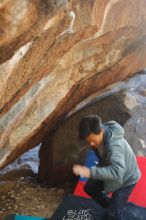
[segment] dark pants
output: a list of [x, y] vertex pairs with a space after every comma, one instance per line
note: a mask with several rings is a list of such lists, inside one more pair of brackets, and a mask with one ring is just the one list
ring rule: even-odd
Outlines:
[[104, 208], [108, 208], [108, 217], [106, 217], [106, 220], [124, 220], [124, 214], [128, 198], [132, 191], [135, 185], [136, 184], [121, 188], [112, 193], [112, 197], [110, 199], [104, 191], [104, 186], [103, 181], [96, 181], [89, 179], [84, 188], [85, 192], [89, 195]]

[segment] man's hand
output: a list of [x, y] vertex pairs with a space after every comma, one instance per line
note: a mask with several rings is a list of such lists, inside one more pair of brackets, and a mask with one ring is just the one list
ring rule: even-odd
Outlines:
[[78, 176], [80, 175], [81, 177], [90, 178], [91, 178], [91, 176], [90, 169], [84, 166], [78, 165], [74, 165], [73, 168], [73, 173]]

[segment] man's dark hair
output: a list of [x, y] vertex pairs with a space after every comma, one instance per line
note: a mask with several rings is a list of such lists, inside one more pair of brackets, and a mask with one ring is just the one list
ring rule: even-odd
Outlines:
[[86, 139], [86, 137], [87, 137], [91, 134], [89, 133], [99, 134], [102, 127], [101, 118], [99, 116], [95, 115], [89, 115], [80, 120], [79, 125], [79, 138], [82, 139]]

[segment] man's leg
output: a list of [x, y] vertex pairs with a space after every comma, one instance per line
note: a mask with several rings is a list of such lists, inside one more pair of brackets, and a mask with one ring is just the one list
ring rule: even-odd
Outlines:
[[125, 220], [124, 216], [125, 212], [125, 210], [128, 198], [132, 191], [135, 185], [135, 184], [130, 186], [124, 187], [116, 191], [112, 194], [112, 197], [110, 201], [110, 205], [108, 211], [108, 220]]
[[110, 202], [110, 198], [105, 194], [104, 189], [103, 181], [95, 181], [91, 179], [89, 179], [85, 185], [84, 187], [84, 191], [92, 198], [104, 208], [107, 208], [108, 207]]

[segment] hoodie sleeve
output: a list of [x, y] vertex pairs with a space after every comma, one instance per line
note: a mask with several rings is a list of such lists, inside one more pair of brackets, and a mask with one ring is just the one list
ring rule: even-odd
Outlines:
[[124, 174], [125, 170], [125, 166], [124, 153], [122, 147], [119, 145], [113, 145], [111, 149], [110, 149], [108, 153], [108, 157], [109, 165], [104, 167], [97, 167], [95, 166], [90, 168], [91, 174], [91, 178], [95, 180], [114, 180], [119, 182], [123, 182], [122, 181]]

